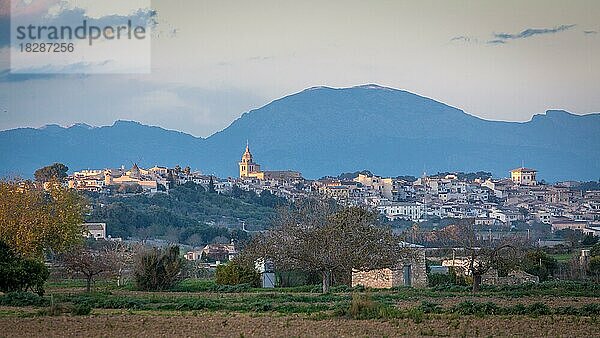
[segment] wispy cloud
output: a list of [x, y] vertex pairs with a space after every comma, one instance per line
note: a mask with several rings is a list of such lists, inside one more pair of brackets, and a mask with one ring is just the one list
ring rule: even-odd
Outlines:
[[[468, 35], [460, 35], [452, 37], [449, 41], [451, 43], [478, 44], [483, 43], [491, 45], [504, 45], [513, 40], [524, 39], [530, 38], [537, 35], [546, 35], [555, 34], [566, 31], [576, 26], [574, 23], [569, 25], [561, 25], [551, 28], [528, 28], [518, 33], [492, 33], [492, 37], [488, 39], [482, 39], [482, 42], [476, 37]], [[589, 30], [583, 32], [586, 34], [597, 34], [597, 31]]]
[[9, 69], [2, 69], [0, 72], [0, 83], [7, 82], [20, 82], [32, 80], [50, 79], [57, 78], [65, 78], [68, 76], [72, 76], [74, 75], [54, 74], [42, 74], [44, 73], [36, 74], [21, 74], [11, 73]]
[[592, 30], [584, 30], [583, 33], [587, 35], [590, 34], [598, 34], [598, 31]]
[[532, 37], [537, 35], [541, 35], [554, 34], [566, 31], [576, 26], [574, 23], [569, 25], [563, 25], [557, 26], [553, 28], [529, 28], [515, 34], [505, 33], [493, 33], [494, 39], [488, 41], [488, 43], [495, 44], [501, 44], [506, 43], [510, 40], [524, 39]]
[[465, 35], [459, 35], [461, 36], [456, 36], [451, 38], [450, 41], [452, 43], [478, 43], [478, 39], [474, 37]]

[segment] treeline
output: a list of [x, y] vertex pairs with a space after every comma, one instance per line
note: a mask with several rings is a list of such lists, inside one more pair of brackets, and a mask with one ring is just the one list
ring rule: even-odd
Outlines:
[[600, 181], [596, 182], [597, 181], [589, 181], [587, 182], [583, 182], [580, 184], [575, 186], [574, 188], [575, 190], [588, 191], [600, 190]]
[[434, 175], [429, 176], [432, 177], [437, 177], [442, 178], [448, 175], [454, 175], [460, 180], [469, 181], [473, 181], [477, 179], [485, 180], [492, 177], [492, 173], [483, 171], [480, 171], [476, 172], [467, 172], [469, 173], [461, 172], [439, 172]]
[[259, 195], [253, 192], [244, 191], [235, 186], [229, 194], [220, 194], [208, 191], [200, 185], [189, 182], [169, 190], [169, 194], [122, 196], [90, 196], [93, 208], [86, 221], [107, 223], [107, 233], [113, 237], [132, 238], [159, 238], [174, 242], [196, 246], [212, 242], [216, 240], [245, 239], [247, 234], [238, 229], [229, 229], [233, 225], [239, 225], [243, 220], [249, 227], [263, 228], [269, 225], [271, 219], [275, 214], [275, 208], [286, 203], [285, 199], [275, 196], [266, 190]]

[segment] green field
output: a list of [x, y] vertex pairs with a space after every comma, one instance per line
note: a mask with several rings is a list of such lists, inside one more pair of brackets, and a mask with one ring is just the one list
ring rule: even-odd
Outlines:
[[[0, 296], [0, 336], [61, 336], [64, 330], [74, 330], [75, 335], [91, 336], [156, 335], [198, 335], [197, 327], [205, 327], [204, 336], [263, 336], [269, 334], [277, 336], [319, 336], [342, 335], [381, 336], [414, 335], [439, 336], [539, 335], [541, 329], [546, 330], [544, 335], [559, 336], [563, 335], [580, 336], [592, 335], [600, 317], [600, 284], [572, 282], [554, 282], [498, 287], [484, 286], [481, 292], [473, 294], [468, 287], [452, 286], [418, 289], [405, 287], [383, 290], [375, 290], [337, 286], [329, 294], [320, 294], [320, 285], [274, 289], [258, 289], [243, 285], [232, 286], [218, 285], [209, 280], [187, 279], [168, 292], [136, 292], [130, 284], [120, 287], [106, 281], [96, 283], [94, 292], [84, 293], [84, 282], [76, 280], [48, 283], [44, 297], [29, 293], [13, 293]], [[130, 321], [144, 322], [146, 331], [130, 331]], [[38, 331], [25, 333], [18, 329], [21, 325], [36, 326]], [[112, 329], [106, 331], [98, 329], [107, 325]], [[573, 332], [572, 325], [580, 325]]]

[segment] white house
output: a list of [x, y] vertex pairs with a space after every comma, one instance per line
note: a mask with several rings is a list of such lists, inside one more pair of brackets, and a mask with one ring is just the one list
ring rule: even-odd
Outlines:
[[409, 202], [398, 202], [382, 201], [377, 207], [378, 211], [389, 219], [392, 220], [400, 218], [401, 219], [406, 219], [414, 221], [417, 221], [423, 218], [425, 211], [423, 204], [416, 202], [411, 203]]
[[97, 240], [101, 239], [106, 240], [106, 223], [84, 223], [84, 227], [85, 227], [87, 231], [84, 235], [84, 236], [89, 238], [93, 238]]

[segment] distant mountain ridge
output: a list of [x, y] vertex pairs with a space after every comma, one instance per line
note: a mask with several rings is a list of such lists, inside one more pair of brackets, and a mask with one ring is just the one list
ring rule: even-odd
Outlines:
[[524, 163], [539, 170], [539, 176], [549, 181], [573, 179], [598, 181], [600, 174], [600, 114], [574, 115], [562, 110], [550, 110], [525, 122], [505, 122], [484, 120], [442, 103], [405, 91], [373, 85], [365, 85], [349, 88], [314, 87], [274, 101], [262, 107], [245, 113], [225, 129], [206, 138], [199, 138], [183, 133], [126, 121], [117, 121], [112, 126], [98, 127], [76, 124], [68, 128], [47, 125], [44, 129], [22, 128], [0, 132], [0, 175], [17, 174], [28, 176], [37, 168], [53, 162], [63, 162], [74, 170], [125, 165], [135, 162], [144, 166], [181, 164], [222, 176], [237, 176], [237, 164], [248, 139], [255, 158], [266, 170], [291, 169], [301, 171], [305, 177], [313, 178], [366, 169], [380, 175], [417, 175], [442, 171], [491, 171], [496, 176], [507, 176], [509, 170]]

